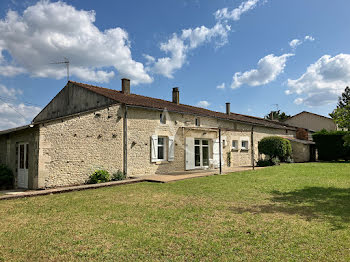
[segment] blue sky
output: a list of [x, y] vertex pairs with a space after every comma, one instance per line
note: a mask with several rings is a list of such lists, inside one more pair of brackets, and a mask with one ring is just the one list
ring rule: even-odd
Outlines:
[[71, 80], [102, 86], [119, 90], [121, 77], [130, 77], [133, 93], [170, 100], [172, 87], [180, 87], [180, 99], [182, 103], [203, 106], [216, 111], [223, 111], [225, 102], [231, 102], [231, 108], [233, 112], [263, 117], [269, 111], [278, 108], [292, 115], [304, 110], [326, 115], [334, 109], [337, 98], [350, 80], [350, 22], [347, 18], [350, 2], [345, 0], [284, 0], [259, 0], [173, 1], [169, 0], [149, 1], [82, 1], [76, 0], [60, 2], [1, 0], [0, 8], [0, 130], [27, 123], [65, 86], [66, 80], [64, 66], [49, 63], [68, 57], [71, 63]]

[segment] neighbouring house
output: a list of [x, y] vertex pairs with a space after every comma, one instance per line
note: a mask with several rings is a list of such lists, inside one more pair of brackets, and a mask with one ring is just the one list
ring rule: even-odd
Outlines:
[[122, 78], [122, 90], [118, 91], [70, 81], [34, 119], [30, 125], [7, 130], [0, 132], [0, 163], [8, 165], [15, 174], [15, 187], [37, 189], [80, 184], [85, 183], [91, 173], [97, 169], [105, 169], [112, 173], [121, 170], [130, 177], [154, 174], [164, 174], [197, 169], [217, 169], [223, 166], [243, 166], [252, 165], [259, 157], [257, 144], [264, 137], [274, 135], [286, 137], [292, 141], [294, 157], [298, 162], [310, 161], [310, 146], [314, 143], [306, 140], [301, 141], [297, 139], [297, 128], [286, 124], [255, 117], [231, 113], [229, 103], [226, 104], [226, 113], [217, 112], [180, 103], [179, 88], [173, 88], [172, 102], [130, 93], [130, 80]]
[[298, 127], [307, 129], [313, 132], [316, 132], [325, 129], [328, 131], [332, 131], [337, 130], [337, 126], [335, 122], [331, 118], [305, 111], [304, 111], [295, 115], [284, 121], [286, 124]]

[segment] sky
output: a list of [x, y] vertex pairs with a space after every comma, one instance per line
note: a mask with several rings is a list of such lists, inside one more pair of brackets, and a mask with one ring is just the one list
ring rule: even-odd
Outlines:
[[131, 78], [131, 93], [171, 100], [172, 87], [180, 87], [180, 103], [203, 107], [216, 111], [225, 111], [225, 102], [230, 102], [232, 112], [262, 117], [271, 111], [277, 109], [293, 115], [304, 110], [327, 116], [336, 107], [337, 99], [350, 81], [350, 21], [347, 17], [350, 4], [349, 0], [202, 0], [188, 0], [112, 1], [102, 0], [38, 1], [0, 0], [0, 130], [28, 124], [67, 83], [65, 64], [52, 64], [68, 58], [70, 65], [70, 80], [96, 85], [117, 90], [121, 89], [121, 77]]

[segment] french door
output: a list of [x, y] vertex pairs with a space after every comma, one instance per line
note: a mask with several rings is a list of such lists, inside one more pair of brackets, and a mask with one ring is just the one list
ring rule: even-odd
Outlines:
[[195, 166], [196, 168], [207, 167], [209, 166], [209, 141], [205, 139], [195, 139], [194, 142], [195, 151], [194, 149]]
[[19, 188], [28, 188], [28, 152], [29, 147], [28, 143], [20, 143], [18, 146], [18, 180], [17, 184]]

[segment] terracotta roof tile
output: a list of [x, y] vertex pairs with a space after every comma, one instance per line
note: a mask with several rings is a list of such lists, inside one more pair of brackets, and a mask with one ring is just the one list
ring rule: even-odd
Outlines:
[[240, 114], [232, 113], [230, 115], [220, 112], [213, 111], [206, 109], [183, 104], [176, 104], [172, 102], [160, 99], [148, 97], [140, 95], [132, 94], [124, 94], [120, 91], [105, 88], [86, 84], [72, 81], [68, 81], [72, 84], [78, 86], [85, 88], [91, 91], [114, 100], [119, 103], [123, 103], [132, 106], [143, 107], [163, 110], [165, 109], [170, 112], [174, 112], [204, 116], [236, 121], [241, 122], [262, 126], [274, 128], [296, 130], [296, 127], [291, 126], [287, 124], [256, 117], [245, 115]]

